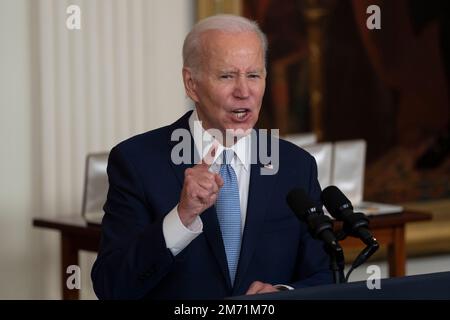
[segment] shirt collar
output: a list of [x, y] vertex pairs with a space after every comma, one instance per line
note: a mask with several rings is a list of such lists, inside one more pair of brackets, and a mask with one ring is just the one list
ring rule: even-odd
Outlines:
[[[218, 144], [217, 150], [213, 160], [213, 164], [222, 162], [220, 157], [225, 147], [214, 139], [209, 132], [204, 130], [198, 117], [195, 107], [189, 119], [189, 125], [196, 149], [202, 160], [211, 147], [214, 142]], [[239, 139], [234, 145], [226, 149], [232, 149], [235, 153], [236, 156], [233, 160], [235, 164], [242, 164], [247, 172], [249, 170], [251, 151], [251, 134], [248, 135]]]

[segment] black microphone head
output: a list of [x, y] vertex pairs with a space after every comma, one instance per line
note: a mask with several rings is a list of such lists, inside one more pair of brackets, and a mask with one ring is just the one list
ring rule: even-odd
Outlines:
[[304, 221], [307, 219], [307, 215], [313, 213], [319, 213], [320, 209], [316, 207], [315, 203], [312, 201], [305, 191], [301, 188], [295, 188], [288, 193], [287, 198], [287, 202], [289, 206], [299, 219]]
[[322, 240], [335, 251], [343, 251], [339, 245], [333, 232], [333, 225], [331, 219], [327, 216], [323, 215], [322, 209], [312, 201], [304, 190], [300, 188], [297, 188], [290, 191], [287, 196], [287, 202], [289, 206], [295, 214], [297, 218], [307, 224], [309, 232], [312, 234], [313, 238]]
[[333, 217], [344, 222], [344, 226], [343, 229], [346, 234], [360, 238], [363, 242], [369, 246], [378, 246], [377, 242], [368, 229], [369, 221], [365, 215], [361, 213], [353, 213], [353, 207], [349, 199], [335, 186], [329, 186], [322, 191], [321, 198], [323, 203]]
[[353, 211], [353, 207], [349, 199], [344, 195], [340, 189], [335, 186], [328, 186], [323, 190], [321, 195], [321, 199], [324, 205], [327, 209], [330, 214], [335, 218], [342, 221], [344, 211], [349, 210]]

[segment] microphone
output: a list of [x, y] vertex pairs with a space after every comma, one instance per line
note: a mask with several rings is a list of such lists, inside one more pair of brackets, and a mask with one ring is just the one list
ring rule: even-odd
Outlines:
[[328, 216], [324, 215], [322, 209], [314, 204], [312, 200], [308, 196], [304, 190], [300, 188], [297, 188], [290, 191], [287, 196], [287, 202], [292, 211], [293, 211], [299, 220], [305, 222], [308, 226], [309, 231], [315, 239], [319, 239], [325, 242], [333, 251], [342, 252], [342, 249], [339, 244], [333, 231], [333, 225], [331, 220]]
[[366, 245], [378, 247], [378, 243], [371, 233], [368, 228], [369, 224], [368, 218], [362, 213], [353, 213], [353, 207], [349, 199], [335, 186], [329, 186], [323, 190], [321, 196], [322, 201], [330, 214], [336, 219], [344, 222], [344, 232], [354, 237], [360, 238]]

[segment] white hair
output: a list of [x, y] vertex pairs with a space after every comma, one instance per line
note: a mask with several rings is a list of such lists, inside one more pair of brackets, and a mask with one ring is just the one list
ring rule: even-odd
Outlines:
[[188, 67], [196, 71], [198, 71], [201, 61], [201, 35], [207, 31], [216, 30], [227, 33], [231, 33], [254, 32], [259, 37], [263, 51], [263, 57], [266, 62], [266, 54], [268, 46], [266, 36], [261, 30], [256, 22], [240, 16], [225, 14], [221, 14], [219, 15], [211, 16], [202, 20], [195, 25], [185, 38], [183, 46], [183, 66]]

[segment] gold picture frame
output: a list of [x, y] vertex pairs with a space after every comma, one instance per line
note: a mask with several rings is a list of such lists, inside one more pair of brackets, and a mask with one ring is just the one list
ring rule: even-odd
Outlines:
[[212, 15], [223, 13], [241, 15], [242, 11], [242, 7], [241, 0], [197, 0], [197, 21]]

